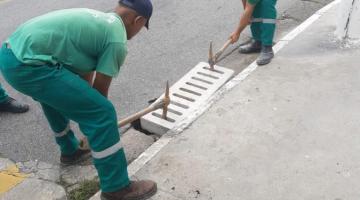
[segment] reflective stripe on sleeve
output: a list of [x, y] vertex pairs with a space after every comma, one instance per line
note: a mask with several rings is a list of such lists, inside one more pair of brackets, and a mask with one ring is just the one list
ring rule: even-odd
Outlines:
[[112, 146], [100, 152], [96, 152], [92, 151], [92, 157], [96, 159], [100, 159], [105, 158], [117, 152], [121, 149], [123, 148], [121, 143], [119, 140], [119, 142]]
[[55, 137], [62, 137], [66, 135], [70, 130], [70, 124], [68, 124], [66, 128], [64, 128], [66, 129], [60, 132], [56, 133], [55, 132]]
[[276, 19], [268, 19], [258, 18], [254, 18], [250, 21], [253, 23], [260, 22], [270, 24], [276, 24]]

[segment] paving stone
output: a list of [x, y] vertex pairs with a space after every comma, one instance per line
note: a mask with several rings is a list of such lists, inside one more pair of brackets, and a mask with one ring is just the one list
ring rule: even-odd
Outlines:
[[61, 181], [60, 180], [60, 167], [57, 165], [55, 165], [36, 160], [34, 161], [29, 161], [16, 163], [21, 172], [28, 174], [30, 178], [36, 178], [48, 181], [57, 182]]
[[0, 197], [0, 200], [66, 200], [66, 193], [64, 189], [60, 186], [54, 183], [37, 179], [30, 178], [23, 181], [23, 182]]
[[6, 169], [8, 166], [16, 164], [10, 160], [6, 158], [0, 158], [0, 171]]
[[149, 136], [134, 129], [129, 129], [125, 134], [121, 136], [121, 141], [124, 148], [128, 164], [129, 163], [130, 163], [134, 160], [150, 146], [155, 142], [155, 138], [153, 136]]
[[16, 163], [17, 167], [19, 168], [21, 172], [29, 174], [32, 173], [37, 172], [37, 166], [39, 161], [35, 160], [30, 160], [32, 161], [20, 162]]
[[60, 180], [60, 171], [59, 166], [52, 166], [51, 168], [43, 169], [39, 169], [36, 174], [35, 174], [37, 178], [54, 182], [59, 182]]
[[85, 180], [92, 180], [96, 178], [97, 176], [97, 172], [94, 166], [92, 165], [88, 165], [82, 166], [76, 165], [78, 166], [71, 166], [64, 168], [61, 169], [61, 177], [62, 181], [66, 183], [66, 186], [70, 186], [76, 184]]

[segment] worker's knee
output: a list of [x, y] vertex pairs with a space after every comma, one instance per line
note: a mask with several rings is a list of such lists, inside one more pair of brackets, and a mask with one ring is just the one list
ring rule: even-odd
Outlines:
[[109, 118], [115, 118], [116, 120], [116, 113], [115, 108], [111, 102], [110, 101], [106, 101], [106, 102], [102, 104], [102, 108], [104, 112], [108, 115]]

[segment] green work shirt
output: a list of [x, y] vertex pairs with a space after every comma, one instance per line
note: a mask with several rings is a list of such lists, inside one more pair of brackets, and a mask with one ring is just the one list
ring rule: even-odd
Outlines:
[[77, 74], [84, 74], [94, 71], [99, 72], [112, 77], [117, 77], [120, 67], [123, 63], [127, 54], [127, 39], [126, 30], [120, 17], [114, 13], [105, 13], [90, 9], [78, 8], [76, 9], [70, 9], [55, 11], [32, 19], [22, 25], [12, 34], [8, 40], [15, 55], [20, 61], [26, 64], [32, 64], [37, 65], [45, 63], [60, 64]]
[[253, 5], [255, 5], [261, 0], [247, 0], [248, 2], [249, 3]]

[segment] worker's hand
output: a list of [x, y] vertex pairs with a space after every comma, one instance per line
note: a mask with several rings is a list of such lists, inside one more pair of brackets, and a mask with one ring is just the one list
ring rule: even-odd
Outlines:
[[239, 40], [240, 34], [240, 33], [236, 31], [234, 32], [230, 35], [229, 39], [231, 39], [231, 44], [233, 44], [237, 42]]

